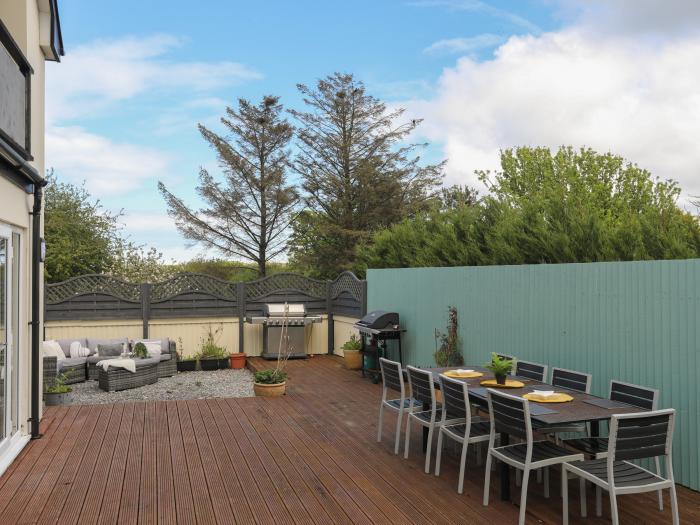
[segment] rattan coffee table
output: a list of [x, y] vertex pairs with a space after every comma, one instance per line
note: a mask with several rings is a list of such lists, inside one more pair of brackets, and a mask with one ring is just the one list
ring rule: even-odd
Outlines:
[[149, 358], [145, 359], [133, 359], [136, 363], [136, 371], [132, 373], [126, 369], [110, 367], [105, 371], [102, 367], [99, 367], [98, 385], [101, 390], [108, 391], [116, 391], [135, 388], [151, 384], [156, 383], [158, 379], [158, 370], [159, 358]]

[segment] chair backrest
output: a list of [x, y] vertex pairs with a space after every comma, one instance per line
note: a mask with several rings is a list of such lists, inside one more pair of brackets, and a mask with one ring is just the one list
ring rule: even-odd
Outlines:
[[647, 410], [655, 410], [658, 406], [659, 390], [653, 389], [619, 381], [612, 380], [610, 386], [610, 399], [616, 401], [622, 402], [640, 408]]
[[407, 368], [408, 379], [411, 398], [416, 400], [425, 404], [431, 404], [432, 409], [435, 409], [436, 403], [435, 392], [432, 373], [409, 365]]
[[491, 417], [491, 434], [492, 440], [496, 432], [502, 432], [526, 440], [530, 449], [532, 442], [532, 431], [528, 401], [523, 398], [503, 393], [493, 389], [487, 389], [489, 410]]
[[515, 375], [541, 382], [544, 382], [547, 375], [547, 366], [535, 363], [519, 360], [516, 364]]
[[608, 467], [612, 467], [612, 461], [633, 460], [663, 456], [668, 456], [667, 464], [670, 464], [670, 458], [674, 427], [675, 409], [665, 409], [648, 412], [632, 414], [620, 414], [612, 416], [610, 427], [608, 452], [609, 456]]
[[389, 360], [384, 358], [379, 358], [380, 366], [384, 388], [385, 389], [391, 389], [400, 392], [403, 398], [405, 394], [403, 375], [401, 363]]
[[464, 419], [469, 428], [471, 425], [471, 413], [468, 395], [468, 387], [466, 382], [440, 375], [439, 377], [443, 401], [442, 402], [442, 417], [443, 421], [458, 419]]
[[561, 387], [580, 392], [589, 393], [590, 391], [592, 375], [589, 374], [553, 367], [551, 385]]

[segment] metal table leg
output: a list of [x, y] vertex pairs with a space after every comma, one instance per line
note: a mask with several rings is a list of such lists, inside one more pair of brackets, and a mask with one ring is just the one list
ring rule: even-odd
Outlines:
[[[500, 477], [501, 485], [500, 490], [501, 500], [506, 501], [510, 501], [510, 468], [507, 463], [501, 461], [501, 466]], [[499, 446], [505, 446], [509, 444], [509, 435], [506, 433], [500, 433], [500, 441]]]

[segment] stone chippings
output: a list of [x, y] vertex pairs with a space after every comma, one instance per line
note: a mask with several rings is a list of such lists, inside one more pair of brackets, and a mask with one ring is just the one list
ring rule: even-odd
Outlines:
[[172, 377], [159, 379], [157, 383], [137, 388], [115, 392], [105, 392], [99, 389], [97, 380], [69, 385], [73, 388], [71, 404], [106, 404], [119, 402], [200, 399], [224, 397], [254, 397], [253, 386], [253, 375], [248, 369], [232, 370], [184, 372], [178, 373]]

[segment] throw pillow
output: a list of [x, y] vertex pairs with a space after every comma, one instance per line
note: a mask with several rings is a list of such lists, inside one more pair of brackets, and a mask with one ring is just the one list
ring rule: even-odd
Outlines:
[[97, 344], [97, 352], [98, 356], [110, 357], [119, 356], [123, 353], [123, 343], [112, 343], [108, 344]]
[[142, 341], [145, 346], [150, 357], [160, 357], [162, 352], [162, 348], [160, 342]]
[[90, 355], [90, 349], [83, 347], [79, 341], [73, 341], [70, 346], [70, 357], [75, 358], [86, 357]]
[[53, 340], [49, 340], [42, 343], [42, 349], [43, 357], [56, 357], [58, 361], [65, 359], [67, 359], [61, 347], [57, 341]]

